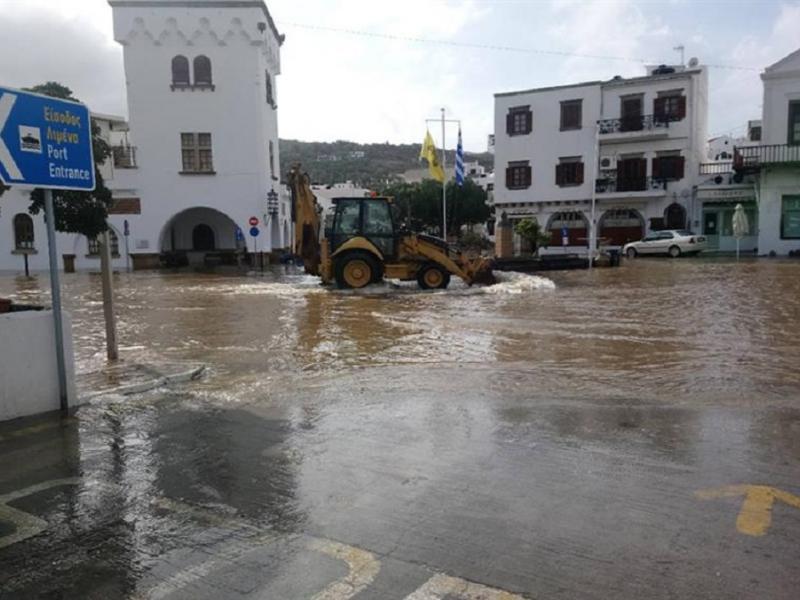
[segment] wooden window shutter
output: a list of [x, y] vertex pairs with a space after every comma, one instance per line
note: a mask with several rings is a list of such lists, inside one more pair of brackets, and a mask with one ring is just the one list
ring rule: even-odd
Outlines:
[[563, 165], [558, 163], [555, 167], [555, 179], [556, 185], [563, 185], [564, 181], [563, 174]]
[[661, 164], [662, 158], [652, 158], [652, 178], [661, 178]]
[[506, 187], [507, 189], [511, 189], [512, 187], [513, 173], [513, 168], [509, 166], [506, 170]]
[[511, 112], [509, 112], [506, 117], [506, 133], [510, 136], [514, 134], [513, 130], [514, 122], [514, 114]]
[[526, 133], [529, 134], [532, 132], [532, 111], [528, 110], [526, 114]]
[[674, 158], [675, 162], [675, 172], [674, 174], [676, 179], [684, 179], [685, 163], [685, 157], [680, 156]]
[[656, 120], [662, 121], [666, 118], [665, 109], [666, 98], [662, 97], [654, 99], [653, 108], [654, 118], [655, 116]]
[[580, 162], [576, 164], [576, 184], [584, 184], [584, 162]]
[[678, 100], [678, 111], [677, 118], [682, 119], [686, 117], [686, 96], [680, 96]]
[[525, 181], [526, 187], [530, 187], [532, 182], [532, 170], [531, 166], [526, 166], [525, 168], [524, 166], [525, 172]]

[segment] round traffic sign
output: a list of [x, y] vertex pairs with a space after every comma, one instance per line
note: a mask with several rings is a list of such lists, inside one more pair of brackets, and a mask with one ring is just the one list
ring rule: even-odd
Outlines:
[[258, 236], [260, 232], [258, 228], [254, 226], [249, 230], [249, 234], [253, 237], [257, 237]]
[[259, 222], [259, 219], [255, 216], [251, 216], [249, 219], [249, 226], [250, 224], [253, 228], [254, 227], [258, 226]]

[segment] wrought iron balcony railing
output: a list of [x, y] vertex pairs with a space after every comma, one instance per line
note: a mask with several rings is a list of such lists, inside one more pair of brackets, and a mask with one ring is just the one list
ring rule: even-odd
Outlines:
[[752, 169], [756, 169], [764, 165], [785, 164], [800, 164], [800, 145], [778, 144], [768, 145], [737, 147], [734, 148], [734, 158], [733, 165], [736, 170]]
[[607, 134], [641, 131], [649, 131], [669, 128], [669, 123], [678, 120], [669, 116], [642, 115], [625, 117], [615, 119], [604, 119], [598, 121], [599, 133], [602, 135]]
[[117, 168], [137, 168], [136, 155], [136, 147], [124, 145], [120, 145], [112, 147], [113, 165]]
[[631, 178], [619, 178], [615, 175], [610, 175], [605, 177], [597, 179], [595, 185], [596, 193], [600, 194], [605, 193], [643, 191], [662, 191], [667, 189], [667, 180], [660, 178], [647, 177]]
[[733, 170], [733, 161], [725, 161], [727, 162], [700, 163], [699, 174], [702, 175], [718, 175], [731, 173]]

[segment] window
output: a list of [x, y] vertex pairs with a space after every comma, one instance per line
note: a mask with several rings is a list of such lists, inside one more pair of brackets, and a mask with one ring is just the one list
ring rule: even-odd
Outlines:
[[620, 131], [640, 131], [643, 127], [642, 111], [643, 95], [636, 95], [634, 96], [621, 97], [621, 107], [620, 112], [621, 116]]
[[685, 161], [684, 157], [680, 156], [678, 152], [660, 154], [652, 160], [652, 176], [655, 179], [668, 180], [681, 180], [684, 176], [684, 169]]
[[173, 89], [176, 87], [188, 87], [190, 83], [189, 61], [185, 56], [179, 55], [172, 58], [172, 85]]
[[211, 133], [181, 133], [182, 161], [182, 172], [187, 173], [213, 173]]
[[793, 145], [800, 145], [800, 100], [789, 101], [788, 130], [788, 144]]
[[506, 187], [509, 189], [525, 189], [530, 187], [532, 182], [532, 177], [531, 168], [528, 161], [517, 161], [510, 162], [506, 170]]
[[556, 167], [556, 185], [561, 186], [573, 186], [582, 184], [584, 181], [584, 165], [581, 157], [565, 157], [559, 159], [560, 163]]
[[270, 175], [273, 180], [276, 180], [274, 162], [274, 144], [271, 139], [269, 142], [269, 163]]
[[15, 250], [34, 250], [34, 228], [32, 219], [28, 214], [21, 213], [16, 215], [13, 220], [13, 225], [15, 240]]
[[529, 106], [522, 106], [509, 109], [507, 116], [506, 130], [508, 135], [512, 136], [529, 134], [532, 130], [532, 113]]
[[800, 196], [782, 196], [782, 202], [781, 225], [781, 239], [800, 239]]
[[266, 100], [269, 105], [274, 108], [278, 108], [276, 106], [274, 95], [273, 84], [271, 76], [268, 72], [265, 71], [266, 91]]
[[677, 121], [686, 117], [686, 97], [682, 95], [682, 91], [675, 91], [659, 93], [659, 97], [654, 100], [654, 119], [658, 122], [664, 122]]
[[208, 87], [212, 86], [212, 77], [211, 62], [209, 58], [203, 55], [196, 56], [193, 61], [194, 71], [194, 85], [200, 87]]
[[582, 100], [561, 101], [560, 131], [570, 130], [581, 129], [582, 125]]
[[761, 141], [762, 131], [762, 126], [754, 126], [750, 128], [749, 137], [750, 141]]
[[[94, 238], [87, 238], [88, 255], [94, 257], [99, 257], [101, 250], [101, 235]], [[109, 235], [111, 250], [111, 254], [114, 258], [119, 256], [119, 240], [117, 234], [113, 229], [109, 229]]]

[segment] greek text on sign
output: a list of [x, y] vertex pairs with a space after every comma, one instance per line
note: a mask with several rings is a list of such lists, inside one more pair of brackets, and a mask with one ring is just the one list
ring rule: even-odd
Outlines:
[[95, 189], [95, 173], [92, 149], [91, 118], [87, 107], [79, 103], [6, 88], [0, 87], [0, 180], [7, 185], [22, 185], [56, 189], [91, 191]]

